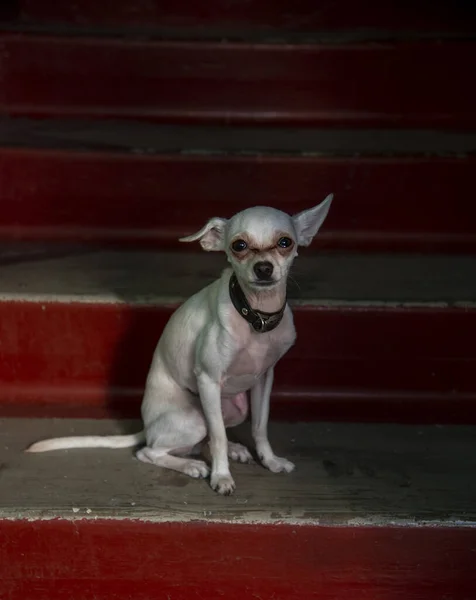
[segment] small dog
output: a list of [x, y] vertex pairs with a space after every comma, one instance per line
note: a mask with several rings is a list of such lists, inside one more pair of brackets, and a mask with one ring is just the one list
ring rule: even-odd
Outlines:
[[190, 457], [199, 453], [207, 436], [211, 458], [211, 488], [220, 494], [229, 496], [236, 487], [229, 468], [229, 458], [242, 462], [252, 462], [252, 457], [247, 447], [227, 441], [226, 429], [242, 423], [248, 415], [248, 391], [250, 391], [252, 430], [258, 456], [264, 466], [275, 473], [293, 471], [294, 463], [275, 455], [268, 440], [267, 427], [275, 364], [295, 342], [296, 334], [291, 311], [286, 301], [287, 276], [299, 246], [308, 246], [326, 218], [333, 196], [329, 195], [320, 205], [293, 216], [269, 207], [257, 207], [246, 209], [229, 219], [213, 218], [197, 233], [179, 240], [185, 242], [199, 241], [206, 251], [225, 251], [232, 268], [225, 269], [220, 278], [191, 297], [173, 314], [165, 328], [156, 348], [149, 373], [141, 409], [144, 431], [133, 435], [68, 437], [42, 441], [32, 445], [27, 451], [32, 452], [76, 448], [123, 448], [146, 443], [135, 455], [142, 461], [177, 471], [196, 478], [209, 476], [210, 471], [207, 463]]

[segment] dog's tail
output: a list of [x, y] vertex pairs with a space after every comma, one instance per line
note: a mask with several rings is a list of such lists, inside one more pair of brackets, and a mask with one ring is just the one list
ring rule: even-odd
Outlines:
[[86, 448], [106, 448], [115, 449], [126, 448], [138, 445], [145, 441], [145, 435], [144, 430], [134, 434], [126, 435], [96, 436], [88, 436], [66, 437], [49, 439], [37, 442], [28, 447], [25, 452], [35, 453], [56, 450]]

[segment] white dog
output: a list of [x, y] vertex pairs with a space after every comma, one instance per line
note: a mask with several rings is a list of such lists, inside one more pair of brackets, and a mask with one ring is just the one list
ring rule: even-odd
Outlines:
[[225, 269], [220, 278], [188, 299], [171, 317], [158, 343], [149, 373], [142, 405], [143, 431], [134, 435], [69, 437], [42, 441], [32, 445], [27, 451], [31, 452], [75, 448], [122, 448], [147, 443], [136, 455], [140, 460], [184, 473], [192, 477], [206, 477], [210, 473], [207, 464], [189, 456], [199, 453], [204, 440], [208, 438], [211, 457], [211, 488], [226, 496], [234, 491], [235, 484], [230, 472], [228, 458], [244, 462], [252, 461], [251, 453], [243, 445], [228, 442], [225, 429], [242, 423], [248, 415], [248, 390], [251, 397], [252, 432], [258, 457], [271, 472], [292, 472], [294, 464], [275, 455], [268, 440], [267, 427], [275, 364], [295, 342], [296, 335], [291, 311], [286, 301], [287, 276], [299, 246], [308, 246], [326, 218], [332, 199], [330, 194], [320, 205], [293, 216], [269, 207], [256, 207], [244, 210], [230, 219], [212, 218], [198, 233], [180, 240], [187, 242], [198, 241], [206, 251], [225, 251], [232, 268]]

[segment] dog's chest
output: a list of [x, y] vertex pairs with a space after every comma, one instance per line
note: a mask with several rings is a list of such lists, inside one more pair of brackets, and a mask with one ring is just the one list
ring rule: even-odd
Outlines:
[[277, 362], [285, 350], [284, 344], [277, 343], [267, 334], [252, 336], [248, 344], [237, 353], [226, 373], [223, 384], [224, 392], [236, 393], [250, 389], [254, 384], [258, 378]]

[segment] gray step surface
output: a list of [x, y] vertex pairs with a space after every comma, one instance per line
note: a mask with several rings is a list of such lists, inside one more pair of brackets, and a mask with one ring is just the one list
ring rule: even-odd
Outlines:
[[[194, 480], [184, 475], [139, 462], [134, 456], [134, 450], [73, 450], [29, 455], [22, 451], [32, 442], [49, 436], [136, 432], [141, 426], [139, 422], [98, 420], [1, 419], [0, 424], [0, 518], [16, 519], [85, 518], [129, 518], [156, 521], [220, 521], [244, 523], [287, 523], [353, 526], [366, 525], [430, 525], [476, 526], [476, 427], [460, 426], [414, 426], [316, 423], [270, 424], [270, 437], [276, 453], [295, 461], [296, 471], [289, 475], [273, 474], [257, 464], [231, 464], [237, 490], [232, 497], [220, 497], [211, 490], [207, 480]], [[229, 432], [231, 437], [250, 446], [249, 425], [245, 424]]]
[[[0, 299], [9, 299], [102, 302], [126, 302], [163, 305], [179, 303], [218, 277], [227, 264], [223, 254], [202, 252], [128, 251], [98, 250], [83, 247], [36, 244], [1, 244], [0, 249]], [[288, 287], [290, 302], [295, 305], [335, 305], [355, 304], [365, 306], [461, 306], [474, 307], [476, 302], [476, 256], [468, 255], [372, 254], [320, 253], [310, 255], [303, 251], [293, 265]]]
[[219, 154], [258, 154], [359, 156], [364, 155], [400, 155], [463, 156], [476, 153], [476, 133], [464, 133], [448, 131], [416, 130], [337, 130], [305, 128], [190, 126], [161, 125], [131, 121], [95, 121], [45, 119], [36, 121], [23, 118], [5, 118], [0, 118], [0, 146], [119, 151], [146, 154], [166, 153]]

